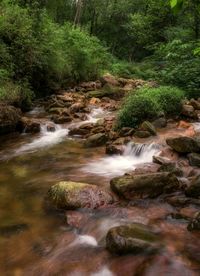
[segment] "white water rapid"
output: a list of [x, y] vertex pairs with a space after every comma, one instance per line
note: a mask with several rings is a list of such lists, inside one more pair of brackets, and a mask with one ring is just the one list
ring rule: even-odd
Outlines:
[[152, 162], [152, 157], [158, 153], [159, 149], [157, 145], [155, 144], [139, 144], [129, 143], [124, 147], [124, 151], [123, 155], [119, 155], [107, 156], [96, 161], [92, 162], [88, 164], [84, 167], [81, 169], [85, 172], [104, 176], [108, 176], [110, 177], [123, 175], [125, 173], [134, 170], [136, 167], [136, 165]]

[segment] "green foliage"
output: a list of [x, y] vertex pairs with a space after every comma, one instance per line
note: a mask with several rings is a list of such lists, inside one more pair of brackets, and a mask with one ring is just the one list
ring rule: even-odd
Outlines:
[[[25, 94], [29, 93], [31, 88], [36, 94], [40, 96], [44, 93], [67, 86], [71, 83], [87, 80], [95, 79], [100, 75], [102, 71], [110, 66], [111, 56], [97, 38], [90, 36], [87, 32], [77, 28], [76, 29], [70, 24], [59, 25], [50, 18], [46, 11], [40, 8], [40, 3], [37, 1], [29, 5], [23, 4], [23, 1], [18, 1], [20, 5], [14, 4], [14, 2], [4, 0], [0, 2], [1, 17], [0, 15], [0, 83], [2, 100], [7, 92], [10, 95], [6, 97], [15, 99], [15, 95], [22, 95], [21, 88], [26, 91]], [[9, 91], [9, 87], [14, 89]], [[31, 92], [29, 98], [33, 95]]]
[[199, 56], [194, 54], [194, 50], [196, 49], [196, 43], [193, 42], [185, 43], [180, 40], [175, 40], [165, 45], [162, 45], [158, 51], [156, 52], [156, 56], [161, 58], [163, 66], [160, 72], [160, 76], [164, 82], [172, 84], [180, 87], [187, 91], [187, 96], [190, 98], [194, 97], [196, 98], [200, 96], [200, 61]]
[[156, 118], [160, 114], [164, 112], [167, 115], [175, 115], [180, 113], [181, 107], [181, 101], [184, 97], [184, 92], [176, 87], [165, 86], [161, 86], [157, 88], [152, 88], [146, 87], [142, 88], [135, 92], [135, 91], [131, 92], [126, 98], [122, 107], [118, 115], [118, 120], [117, 125], [119, 128], [124, 127], [136, 127], [145, 120], [152, 120]]

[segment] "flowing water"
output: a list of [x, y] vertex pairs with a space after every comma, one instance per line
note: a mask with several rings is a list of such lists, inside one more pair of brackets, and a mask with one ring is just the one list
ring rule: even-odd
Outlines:
[[[156, 141], [147, 140], [145, 144], [128, 144], [124, 149], [124, 154], [110, 157], [105, 155], [105, 148], [85, 149], [80, 138], [71, 139], [68, 135], [69, 127], [80, 125], [81, 122], [63, 126], [55, 125], [55, 132], [49, 132], [46, 127], [49, 122], [42, 108], [37, 108], [27, 115], [31, 117], [41, 118], [41, 132], [35, 135], [27, 134], [5, 136], [1, 138], [0, 149], [0, 275], [12, 275], [16, 276], [27, 275], [61, 275], [80, 276], [149, 275], [199, 275], [199, 267], [192, 257], [185, 256], [195, 253], [198, 259], [199, 239], [186, 230], [186, 221], [177, 222], [168, 215], [176, 210], [169, 205], [160, 201], [142, 200], [136, 205], [127, 205], [122, 202], [111, 208], [97, 211], [88, 211], [82, 210], [59, 213], [45, 208], [44, 199], [47, 192], [51, 185], [63, 180], [80, 181], [109, 188], [109, 182], [112, 177], [131, 171], [138, 166], [152, 161], [152, 156], [158, 153], [160, 149]], [[151, 225], [162, 231], [165, 249], [161, 255], [154, 258], [139, 256], [112, 256], [105, 248], [105, 235], [110, 228], [128, 222], [138, 222]], [[98, 119], [108, 115], [103, 109], [93, 108], [86, 121], [95, 123]]]

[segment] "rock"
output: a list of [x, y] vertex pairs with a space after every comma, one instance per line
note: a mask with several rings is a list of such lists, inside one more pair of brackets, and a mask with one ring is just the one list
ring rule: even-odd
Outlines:
[[160, 156], [153, 156], [153, 162], [160, 165], [167, 164], [169, 164], [173, 162], [168, 158]]
[[188, 225], [187, 229], [190, 231], [199, 231], [200, 229], [200, 212], [193, 218], [195, 219], [192, 219]]
[[3, 134], [5, 134], [16, 131], [16, 128], [20, 120], [21, 115], [21, 111], [15, 107], [4, 104], [0, 104], [0, 135]]
[[30, 118], [24, 117], [22, 117], [19, 122], [18, 124], [18, 128], [21, 132], [30, 133], [36, 133], [40, 132], [40, 122], [38, 120]]
[[147, 131], [152, 135], [157, 135], [156, 130], [153, 124], [152, 124], [148, 121], [144, 121], [141, 126], [141, 128], [140, 126], [141, 130]]
[[55, 125], [53, 124], [48, 124], [47, 127], [47, 131], [52, 132], [53, 132], [57, 129], [55, 129]]
[[72, 121], [72, 118], [69, 116], [63, 116], [55, 115], [51, 117], [52, 121], [57, 124], [62, 124], [67, 123]]
[[74, 128], [70, 129], [69, 134], [70, 135], [79, 135], [83, 136], [89, 134], [94, 126], [94, 124], [90, 123], [84, 123], [84, 124], [77, 128]]
[[95, 97], [91, 98], [89, 104], [91, 105], [95, 105], [100, 103], [102, 101], [98, 98], [93, 98]]
[[115, 201], [114, 200], [113, 196], [104, 190], [100, 188], [95, 185], [91, 185], [83, 183], [73, 182], [68, 181], [64, 182], [60, 182], [51, 187], [48, 193], [48, 198], [50, 201], [56, 208], [68, 210], [72, 209], [86, 208], [93, 209], [108, 205], [113, 203]]
[[115, 77], [112, 75], [108, 73], [106, 74], [104, 74], [100, 79], [101, 84], [102, 82], [102, 86], [105, 86], [103, 85], [108, 84], [114, 86], [120, 86], [120, 84], [116, 77]]
[[190, 165], [193, 166], [195, 166], [200, 167], [200, 154], [196, 153], [190, 153], [188, 156]]
[[107, 234], [106, 239], [106, 246], [108, 250], [112, 253], [119, 254], [130, 254], [128, 253], [137, 254], [144, 254], [148, 253], [149, 254], [156, 253], [161, 247], [158, 243], [158, 235], [156, 235], [156, 233], [152, 231], [152, 229], [142, 224], [133, 223], [133, 224], [124, 225], [111, 228]]
[[131, 136], [134, 134], [135, 130], [133, 128], [125, 127], [124, 127], [120, 130], [119, 135], [120, 137], [124, 137]]
[[157, 197], [162, 194], [169, 193], [171, 193], [175, 191], [179, 188], [179, 182], [175, 175], [169, 173], [163, 172], [161, 173], [144, 174], [138, 175], [126, 175], [121, 177], [117, 177], [111, 180], [110, 185], [112, 190], [120, 196], [124, 197], [125, 199], [146, 198], [153, 198]]
[[190, 186], [185, 190], [185, 192], [186, 196], [195, 198], [199, 198], [200, 196], [200, 175], [199, 175], [193, 179]]
[[193, 106], [189, 105], [186, 105], [186, 104], [182, 106], [182, 109], [181, 114], [185, 116], [190, 118], [194, 118], [195, 116], [194, 111], [195, 111]]
[[155, 120], [154, 119], [153, 123], [152, 123], [155, 128], [165, 128], [167, 125], [167, 120], [164, 118], [159, 118]]
[[84, 82], [80, 84], [80, 87], [84, 89], [85, 92], [95, 90], [101, 87], [101, 83], [99, 82], [97, 83], [93, 81], [89, 81], [91, 82]]
[[96, 147], [105, 145], [105, 143], [106, 143], [108, 139], [106, 135], [102, 133], [98, 133], [88, 137], [84, 144], [85, 147]]
[[111, 144], [112, 145], [107, 145], [106, 148], [106, 154], [113, 155], [121, 155], [123, 152], [123, 147], [121, 145], [117, 145]]
[[184, 176], [183, 175], [183, 172], [179, 166], [174, 162], [170, 162], [172, 163], [162, 164], [161, 166], [158, 170], [158, 172], [167, 172], [172, 173], [177, 176], [180, 177]]
[[176, 196], [178, 195], [173, 196], [175, 195], [168, 197], [166, 199], [167, 203], [168, 203], [173, 206], [178, 207], [183, 207], [188, 204], [190, 203], [190, 199], [189, 199], [184, 195], [180, 195]]
[[142, 138], [147, 138], [151, 136], [151, 133], [149, 131], [145, 131], [139, 130], [135, 132], [134, 135], [135, 137]]
[[72, 113], [74, 113], [83, 111], [85, 107], [85, 104], [81, 103], [77, 102], [79, 103], [74, 103], [70, 108], [70, 113], [74, 114]]
[[191, 99], [190, 101], [190, 105], [192, 105], [195, 110], [200, 110], [200, 102], [194, 99]]
[[196, 138], [189, 137], [185, 136], [181, 136], [181, 137], [172, 138], [168, 138], [166, 141], [167, 144], [174, 150], [180, 153], [187, 153], [196, 152], [200, 152], [200, 139]]

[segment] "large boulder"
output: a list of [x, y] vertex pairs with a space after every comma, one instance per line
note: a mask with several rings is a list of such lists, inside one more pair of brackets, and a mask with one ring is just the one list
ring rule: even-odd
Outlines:
[[187, 229], [190, 231], [199, 231], [200, 229], [200, 212], [198, 213], [197, 213], [195, 217], [192, 219], [188, 225]]
[[163, 172], [159, 173], [156, 173], [136, 175], [126, 175], [121, 177], [117, 177], [111, 180], [110, 185], [112, 190], [120, 196], [124, 197], [125, 199], [146, 198], [154, 198], [162, 194], [169, 193], [176, 191], [179, 187], [179, 182], [177, 178], [174, 174]]
[[113, 203], [114, 199], [112, 195], [106, 191], [94, 185], [90, 185], [90, 184], [67, 181], [65, 182], [60, 182], [51, 187], [48, 193], [48, 198], [50, 201], [56, 208], [68, 210], [72, 209], [87, 208], [93, 209], [108, 205]]
[[25, 117], [22, 117], [20, 120], [19, 124], [18, 122], [18, 128], [21, 132], [30, 133], [36, 133], [40, 132], [40, 122], [36, 119], [29, 118]]
[[196, 137], [193, 137], [195, 138], [184, 136], [179, 136], [181, 137], [169, 138], [166, 141], [166, 142], [172, 149], [180, 153], [187, 153], [196, 152], [200, 152], [200, 139]]
[[182, 115], [183, 115], [190, 118], [194, 118], [195, 116], [195, 111], [194, 113], [195, 110], [193, 106], [191, 105], [186, 105], [186, 104], [182, 106], [182, 112], [181, 110]]
[[88, 137], [84, 144], [85, 147], [96, 147], [105, 145], [105, 143], [106, 143], [108, 139], [106, 135], [103, 133], [99, 133]]
[[118, 254], [126, 254], [130, 253], [134, 254], [149, 253], [154, 253], [158, 251], [160, 247], [159, 243], [157, 242], [158, 240], [158, 235], [148, 227], [142, 224], [138, 224], [134, 223], [132, 224], [124, 225], [111, 228], [107, 234], [106, 239], [106, 245], [108, 250], [113, 253]]
[[185, 190], [185, 192], [186, 196], [195, 198], [199, 198], [200, 196], [200, 175], [199, 175], [193, 179], [190, 186]]
[[15, 107], [4, 104], [0, 104], [0, 135], [2, 134], [6, 134], [15, 131], [18, 124], [20, 120], [21, 115], [21, 111]]

